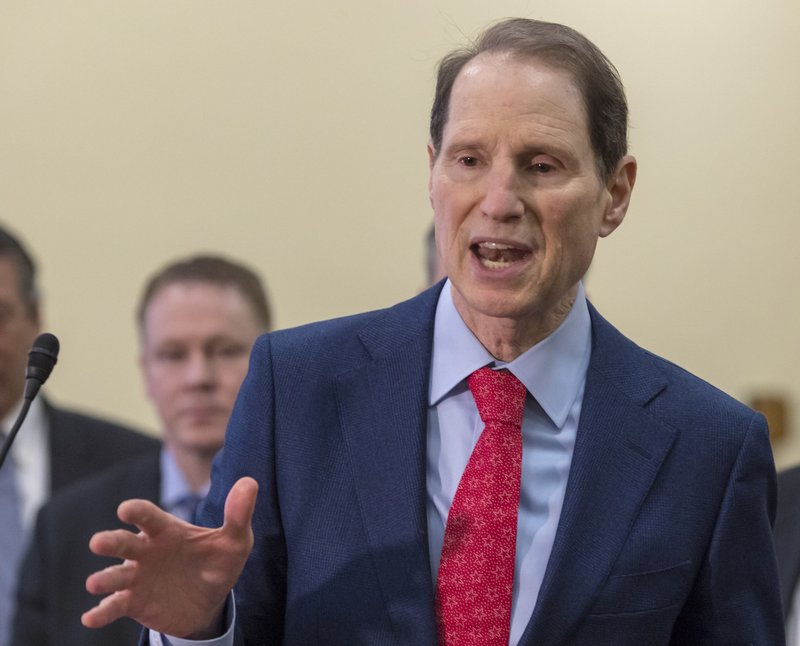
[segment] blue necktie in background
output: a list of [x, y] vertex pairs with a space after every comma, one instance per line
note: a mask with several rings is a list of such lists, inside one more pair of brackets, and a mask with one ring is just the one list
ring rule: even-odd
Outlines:
[[[15, 602], [17, 572], [23, 549], [23, 533], [20, 502], [16, 482], [16, 472], [13, 456], [9, 456], [0, 469], [0, 646], [8, 646]], [[6, 436], [0, 431], [0, 445]]]
[[189, 493], [181, 498], [173, 504], [171, 511], [172, 514], [190, 523], [194, 523], [195, 518], [198, 506], [202, 499], [202, 497], [194, 493]]

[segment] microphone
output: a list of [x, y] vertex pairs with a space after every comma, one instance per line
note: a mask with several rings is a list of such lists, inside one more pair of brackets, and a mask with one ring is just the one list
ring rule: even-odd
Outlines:
[[53, 334], [43, 333], [37, 337], [28, 355], [28, 362], [26, 370], [26, 381], [22, 408], [0, 451], [0, 469], [4, 462], [18, 431], [25, 419], [31, 404], [41, 386], [47, 379], [56, 363], [60, 345], [58, 340]]
[[53, 334], [43, 333], [37, 337], [29, 354], [28, 364], [26, 370], [26, 383], [24, 396], [25, 400], [33, 400], [39, 389], [47, 379], [56, 363], [60, 345], [58, 340]]

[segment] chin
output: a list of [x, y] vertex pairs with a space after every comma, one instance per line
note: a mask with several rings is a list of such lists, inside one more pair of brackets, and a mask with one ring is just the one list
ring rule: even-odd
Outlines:
[[219, 448], [224, 440], [225, 428], [220, 429], [218, 424], [206, 426], [197, 426], [190, 428], [183, 429], [179, 436], [181, 443], [185, 446], [200, 450], [205, 450], [216, 447]]
[[497, 318], [520, 319], [530, 316], [537, 308], [537, 299], [535, 293], [535, 288], [531, 287], [503, 288], [481, 288], [473, 290], [464, 300], [470, 309], [482, 315]]

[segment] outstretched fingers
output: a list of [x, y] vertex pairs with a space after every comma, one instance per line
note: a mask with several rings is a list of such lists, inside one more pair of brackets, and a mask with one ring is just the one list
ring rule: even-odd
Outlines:
[[98, 595], [110, 595], [99, 601], [98, 605], [85, 613], [81, 620], [87, 627], [94, 628], [102, 627], [119, 618], [130, 614], [131, 591], [139, 582], [140, 573], [139, 562], [142, 558], [152, 559], [153, 545], [151, 539], [165, 533], [167, 529], [181, 522], [149, 501], [135, 499], [124, 501], [118, 508], [118, 516], [124, 522], [136, 526], [141, 530], [137, 533], [123, 529], [101, 531], [92, 536], [89, 543], [90, 550], [97, 555], [121, 559], [122, 563], [111, 566], [90, 575], [86, 581], [86, 591]]
[[89, 547], [94, 554], [115, 558], [138, 560], [146, 547], [145, 537], [155, 537], [173, 527], [180, 521], [151, 502], [145, 500], [131, 499], [121, 503], [118, 508], [118, 517], [125, 523], [136, 526], [141, 530], [138, 534], [125, 530], [109, 530], [96, 533], [90, 540]]
[[139, 499], [130, 499], [123, 502], [119, 505], [117, 515], [124, 522], [137, 527], [150, 536], [156, 536], [174, 525], [176, 518], [150, 501]]
[[117, 592], [102, 599], [98, 605], [85, 612], [81, 617], [82, 624], [88, 628], [101, 628], [122, 617], [128, 615], [128, 603], [129, 595], [125, 592]]
[[108, 530], [99, 532], [93, 535], [89, 543], [89, 549], [96, 555], [122, 559], [130, 559], [135, 560], [139, 558], [142, 548], [140, 536], [130, 531], [120, 529], [118, 530]]
[[110, 566], [98, 572], [91, 574], [86, 581], [86, 590], [92, 594], [100, 595], [118, 592], [130, 588], [134, 582], [136, 574], [136, 563], [132, 561], [126, 560], [121, 564]]

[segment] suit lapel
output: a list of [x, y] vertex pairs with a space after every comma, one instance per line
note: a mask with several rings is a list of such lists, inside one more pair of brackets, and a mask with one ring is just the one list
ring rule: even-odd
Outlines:
[[623, 546], [640, 507], [647, 495], [674, 441], [674, 431], [660, 423], [643, 407], [665, 388], [664, 378], [651, 367], [645, 353], [622, 337], [593, 311], [593, 346], [573, 459], [563, 508], [553, 548], [534, 613], [520, 643], [542, 645], [567, 643], [589, 610]]
[[355, 485], [369, 546], [390, 616], [401, 643], [435, 643], [436, 635], [432, 585], [427, 541], [425, 464], [428, 388], [434, 311], [439, 289], [392, 309], [391, 314], [371, 323], [360, 335], [371, 359], [357, 368], [338, 375], [335, 382], [342, 433], [350, 457]]

